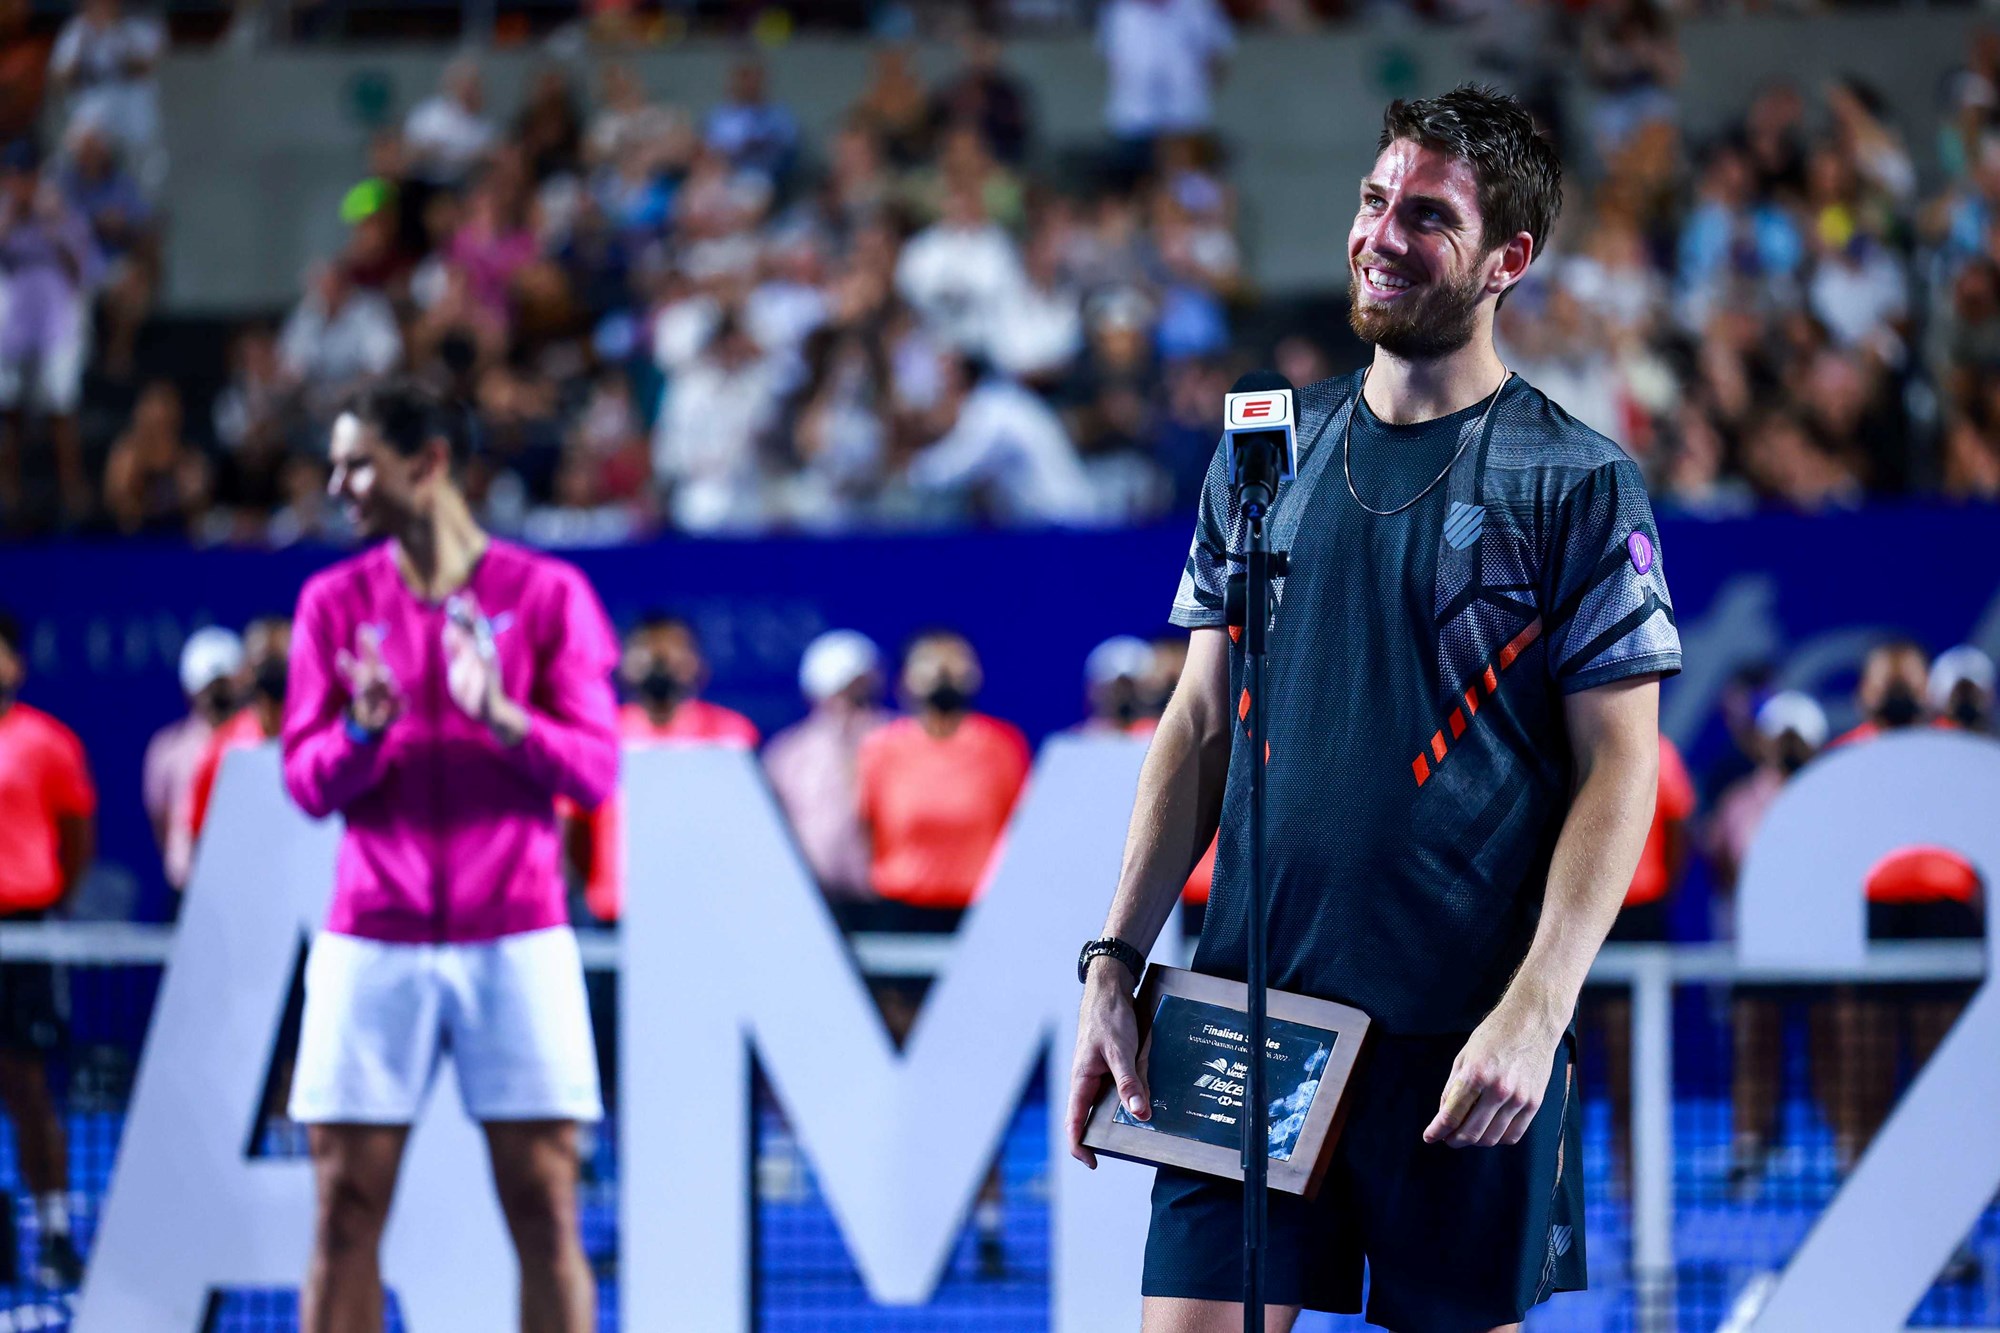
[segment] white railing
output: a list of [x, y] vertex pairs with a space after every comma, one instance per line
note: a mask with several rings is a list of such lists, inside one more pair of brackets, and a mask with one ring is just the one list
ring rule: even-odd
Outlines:
[[[1732, 945], [1615, 944], [1604, 947], [1589, 976], [1591, 985], [1623, 986], [1631, 990], [1632, 1166], [1632, 1271], [1648, 1290], [1638, 1305], [1640, 1333], [1668, 1333], [1674, 1326], [1673, 997], [1674, 987], [1686, 984], [1825, 984], [1978, 980], [1985, 976], [1987, 955], [1984, 941], [1873, 943], [1858, 964], [1839, 968], [1752, 966], [1740, 962]], [[0, 924], [0, 962], [44, 962], [77, 965], [166, 965], [176, 933], [171, 925], [58, 921]], [[864, 932], [847, 937], [860, 970], [874, 976], [931, 977], [947, 967], [954, 943], [950, 936]], [[598, 971], [617, 967], [620, 936], [610, 930], [583, 930], [578, 933], [585, 967]]]

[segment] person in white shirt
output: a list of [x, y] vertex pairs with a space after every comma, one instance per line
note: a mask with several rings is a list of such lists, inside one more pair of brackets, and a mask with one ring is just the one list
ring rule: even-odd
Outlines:
[[908, 467], [907, 479], [916, 490], [952, 494], [971, 502], [1003, 524], [1089, 526], [1097, 517], [1091, 482], [1058, 415], [1041, 398], [1011, 380], [962, 357], [947, 358], [944, 408], [948, 414], [956, 403], [955, 423], [940, 438], [917, 454]]
[[402, 338], [390, 302], [379, 293], [355, 288], [337, 263], [323, 262], [309, 276], [306, 294], [284, 323], [279, 342], [279, 358], [285, 373], [304, 383], [308, 410], [318, 414], [328, 410], [363, 380], [383, 375], [395, 366], [402, 354]]
[[911, 237], [898, 260], [895, 277], [896, 290], [917, 312], [929, 329], [963, 351], [986, 352], [1002, 307], [1017, 297], [1024, 282], [1014, 244], [1003, 228], [989, 220], [978, 188], [959, 184], [948, 191], [941, 221]]
[[1035, 235], [1028, 248], [1026, 271], [1015, 297], [1000, 304], [988, 348], [995, 364], [1012, 375], [1031, 381], [1056, 374], [1069, 365], [1083, 348], [1083, 326], [1079, 291], [1061, 273], [1063, 232], [1047, 226]]
[[670, 509], [675, 525], [686, 531], [705, 532], [755, 527], [764, 517], [767, 505], [760, 455], [765, 437], [775, 422], [780, 394], [779, 374], [758, 348], [734, 313], [722, 317], [706, 352], [672, 377], [666, 390], [655, 431], [653, 453], [655, 478], [671, 487]]
[[1159, 135], [1202, 132], [1212, 125], [1212, 95], [1234, 41], [1228, 21], [1215, 0], [1109, 0], [1099, 12], [1097, 44], [1108, 71], [1107, 126], [1114, 137], [1129, 145], [1149, 146]]
[[50, 72], [55, 82], [68, 93], [71, 122], [97, 124], [114, 140], [127, 164], [148, 194], [157, 194], [165, 173], [155, 70], [168, 42], [164, 27], [155, 18], [126, 15], [119, 0], [86, 0], [61, 31], [50, 58]]
[[745, 324], [760, 347], [785, 361], [792, 372], [801, 373], [797, 358], [806, 339], [826, 323], [830, 313], [826, 293], [824, 266], [814, 237], [801, 233], [785, 237], [768, 248], [763, 257], [763, 278], [746, 298], [744, 308]]
[[477, 61], [463, 56], [446, 65], [438, 92], [416, 105], [405, 122], [404, 135], [415, 175], [430, 184], [452, 185], [464, 180], [493, 147], [498, 135], [492, 121], [484, 116], [483, 83]]
[[1807, 297], [1812, 313], [1825, 325], [1839, 347], [1868, 349], [1887, 366], [1900, 366], [1905, 355], [1901, 328], [1909, 313], [1908, 281], [1901, 262], [1892, 250], [1869, 236], [1857, 235], [1841, 245], [1825, 244], [1808, 284]]
[[209, 625], [190, 634], [183, 646], [177, 671], [189, 711], [183, 717], [159, 729], [148, 742], [142, 765], [142, 800], [160, 851], [167, 850], [171, 817], [190, 784], [197, 765], [213, 731], [234, 712], [237, 701], [237, 679], [245, 660], [242, 640], [233, 630]]

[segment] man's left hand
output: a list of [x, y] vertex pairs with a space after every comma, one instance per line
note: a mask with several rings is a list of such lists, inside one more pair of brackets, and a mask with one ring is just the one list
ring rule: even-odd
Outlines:
[[1489, 1015], [1474, 1032], [1456, 1058], [1436, 1116], [1423, 1133], [1424, 1141], [1458, 1147], [1485, 1147], [1518, 1143], [1528, 1130], [1545, 1094], [1562, 1029], [1539, 1020], [1521, 1018], [1502, 1006]]
[[469, 597], [460, 596], [450, 602], [443, 637], [447, 663], [447, 688], [454, 703], [469, 716], [484, 723], [503, 744], [514, 744], [527, 729], [523, 711], [509, 699], [502, 688], [500, 668], [489, 625]]

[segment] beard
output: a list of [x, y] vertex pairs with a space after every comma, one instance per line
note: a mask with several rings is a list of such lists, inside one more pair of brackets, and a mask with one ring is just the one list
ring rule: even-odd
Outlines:
[[1349, 325], [1358, 338], [1404, 360], [1429, 360], [1455, 352], [1470, 342], [1477, 323], [1477, 310], [1483, 295], [1483, 284], [1476, 275], [1443, 280], [1385, 306], [1364, 305], [1359, 265], [1351, 265]]

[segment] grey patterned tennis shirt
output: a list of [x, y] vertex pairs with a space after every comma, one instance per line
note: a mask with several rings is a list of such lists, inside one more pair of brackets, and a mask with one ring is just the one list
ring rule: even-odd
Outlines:
[[[1287, 552], [1288, 570], [1274, 587], [1263, 737], [1246, 737], [1243, 651], [1233, 643], [1231, 696], [1239, 705], [1212, 896], [1196, 968], [1241, 978], [1250, 762], [1267, 761], [1266, 851], [1272, 985], [1361, 1006], [1390, 1033], [1469, 1032], [1496, 1001], [1532, 941], [1554, 844], [1570, 804], [1573, 771], [1563, 696], [1628, 677], [1678, 672], [1681, 653], [1653, 515], [1638, 469], [1616, 445], [1581, 424], [1516, 375], [1494, 400], [1419, 426], [1388, 426], [1358, 401], [1360, 373], [1317, 382], [1298, 393], [1298, 477], [1282, 487], [1268, 518], [1272, 550]], [[1245, 529], [1232, 494], [1226, 448], [1217, 450], [1171, 619], [1187, 629], [1227, 626], [1228, 580], [1242, 571]]]

